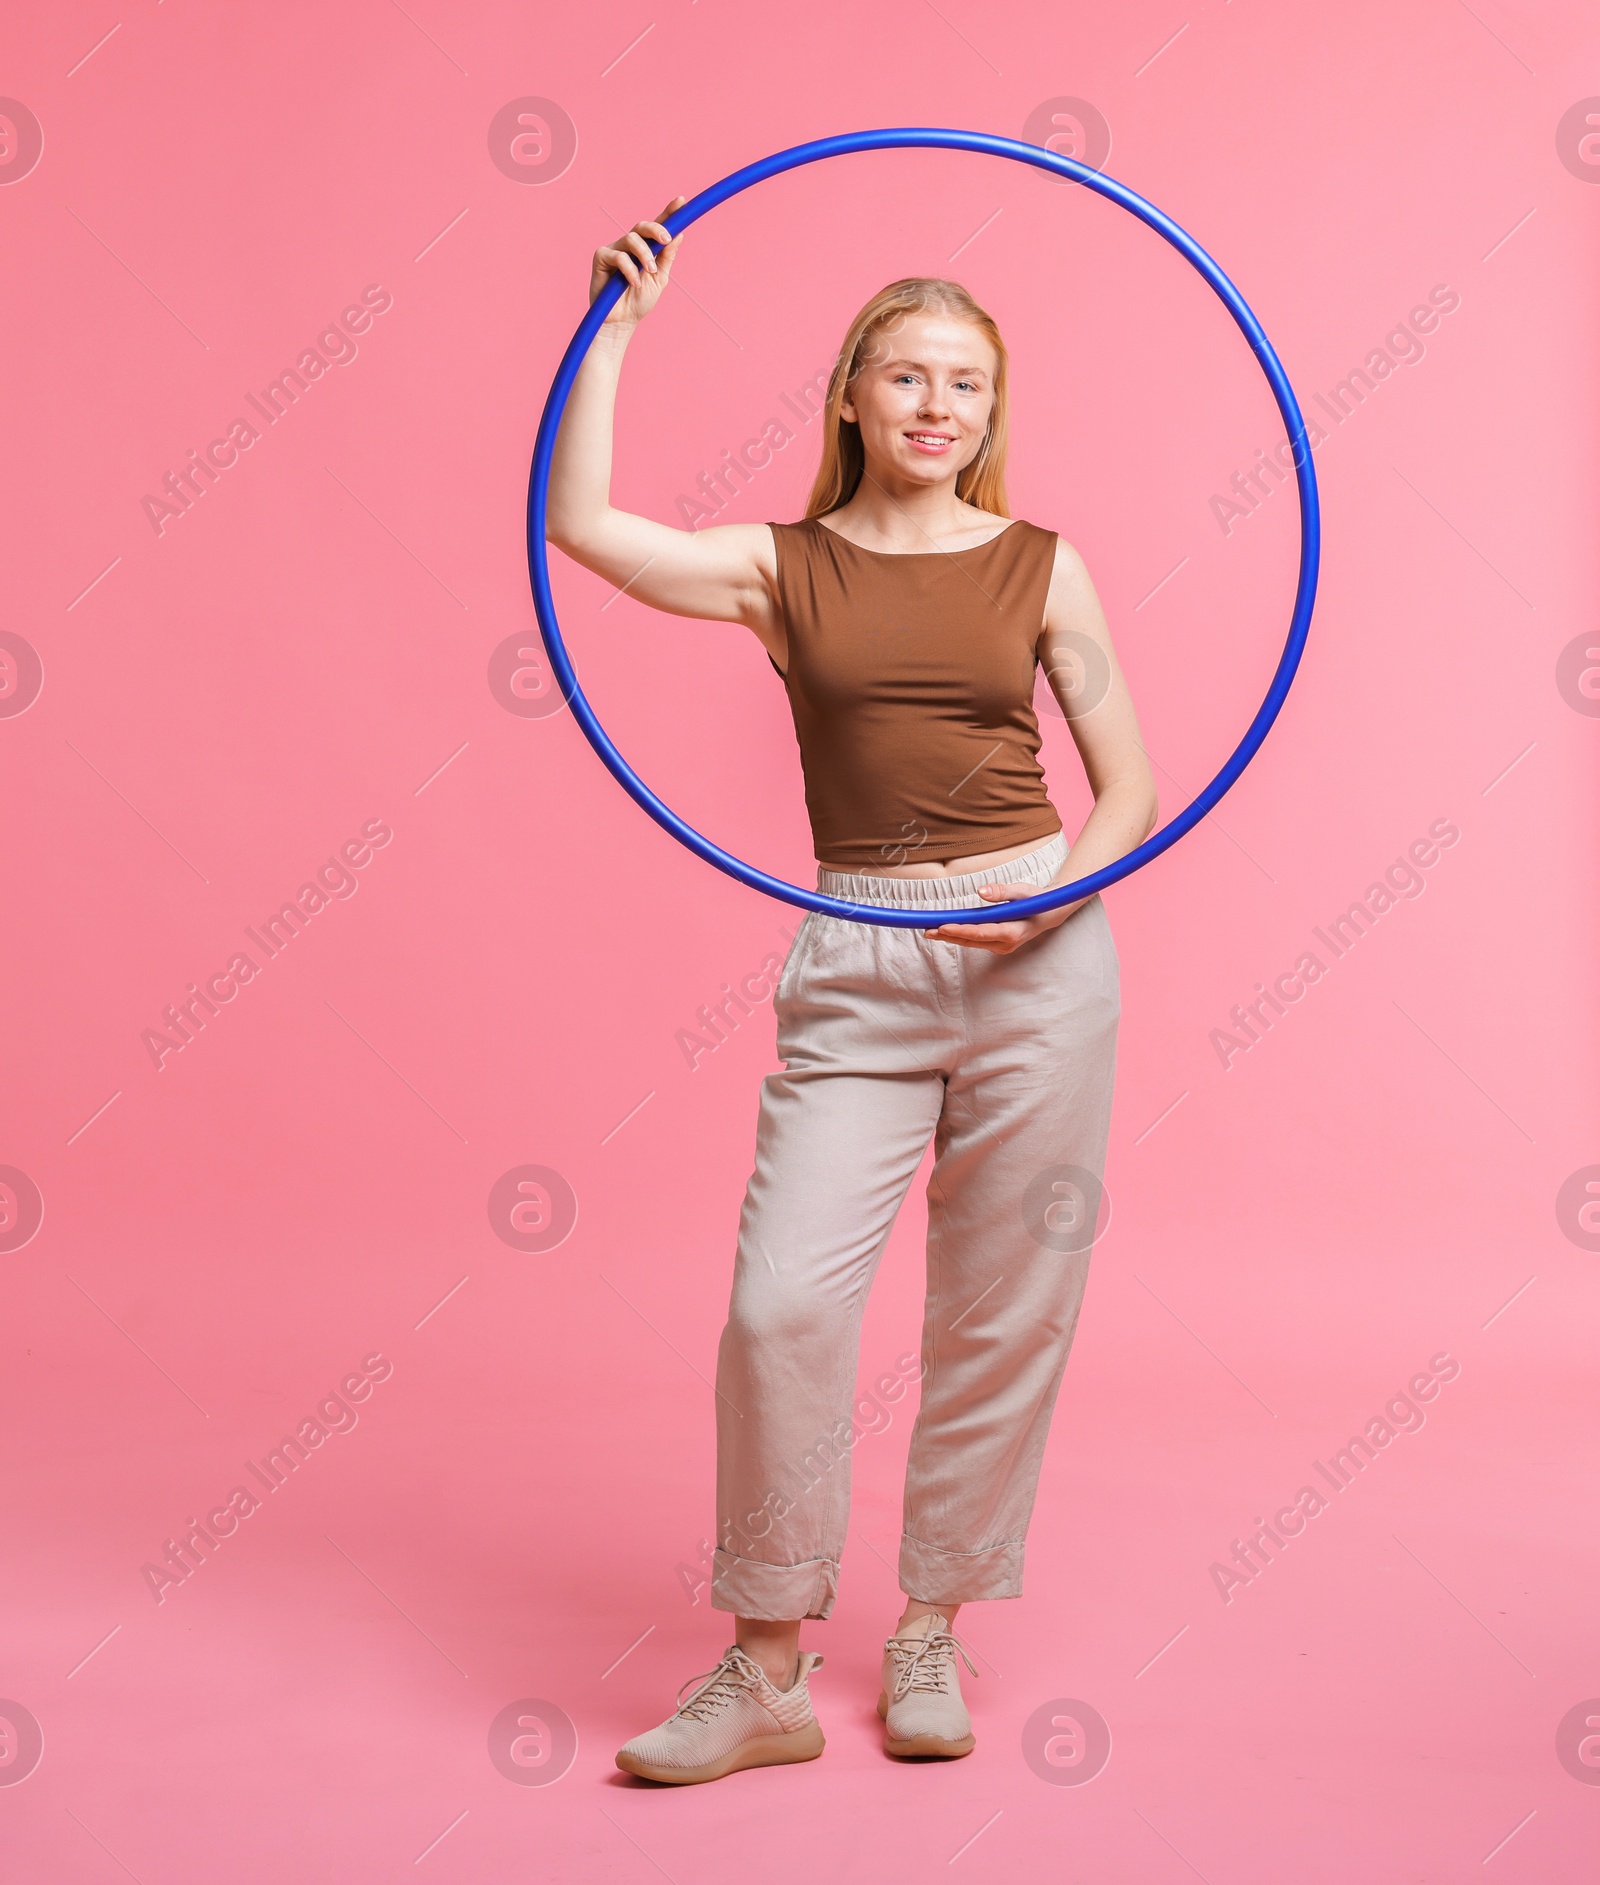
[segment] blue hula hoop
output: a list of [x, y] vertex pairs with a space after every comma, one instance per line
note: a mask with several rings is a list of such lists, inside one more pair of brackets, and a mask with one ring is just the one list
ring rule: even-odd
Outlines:
[[527, 520], [530, 579], [538, 622], [555, 677], [579, 724], [608, 770], [643, 809], [693, 853], [747, 885], [807, 910], [889, 927], [929, 928], [948, 923], [1022, 920], [1099, 892], [1159, 856], [1197, 824], [1229, 790], [1260, 747], [1283, 706], [1304, 650], [1314, 603], [1320, 552], [1320, 517], [1316, 481], [1303, 419], [1287, 375], [1252, 311], [1222, 269], [1192, 237], [1138, 194], [1087, 166], [1032, 144], [979, 132], [906, 126], [838, 135], [790, 147], [732, 173], [663, 220], [674, 237], [736, 193], [788, 170], [829, 157], [877, 149], [929, 147], [971, 151], [1020, 161], [1073, 180], [1126, 209], [1169, 242], [1205, 278], [1230, 312], [1264, 371], [1287, 429], [1296, 472], [1301, 531], [1298, 579], [1289, 632], [1265, 699], [1239, 743], [1220, 770], [1185, 809], [1122, 858], [1082, 878], [1028, 898], [951, 910], [896, 908], [851, 902], [788, 883], [732, 856], [687, 824], [640, 780], [608, 736], [579, 685], [559, 627], [550, 587], [545, 538], [548, 478], [555, 439], [575, 375], [604, 318], [628, 284], [615, 273], [587, 311], [561, 361], [542, 414], [531, 465]]

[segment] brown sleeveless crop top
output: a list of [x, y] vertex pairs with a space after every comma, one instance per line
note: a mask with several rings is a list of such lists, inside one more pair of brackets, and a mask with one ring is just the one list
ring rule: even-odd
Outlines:
[[869, 871], [985, 853], [1054, 834], [1062, 824], [1047, 795], [1038, 756], [1040, 733], [1032, 702], [1037, 654], [1057, 535], [1017, 519], [984, 544], [963, 551], [898, 554], [867, 551], [814, 519], [772, 525], [788, 652], [785, 681], [796, 730], [817, 859], [834, 868]]

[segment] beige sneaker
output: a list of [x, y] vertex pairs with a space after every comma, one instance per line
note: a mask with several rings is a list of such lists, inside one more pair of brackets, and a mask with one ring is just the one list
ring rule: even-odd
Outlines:
[[895, 1757], [927, 1756], [953, 1758], [969, 1754], [975, 1746], [970, 1717], [963, 1700], [955, 1658], [958, 1652], [972, 1675], [978, 1673], [965, 1648], [948, 1629], [946, 1617], [936, 1613], [915, 1620], [886, 1641], [878, 1714], [885, 1722], [885, 1751]]
[[822, 1654], [802, 1651], [794, 1684], [786, 1690], [777, 1689], [757, 1663], [735, 1645], [728, 1648], [715, 1670], [690, 1680], [699, 1685], [687, 1701], [682, 1701], [666, 1722], [626, 1743], [615, 1756], [616, 1765], [625, 1771], [658, 1782], [687, 1784], [713, 1780], [747, 1767], [812, 1760], [824, 1752], [824, 1736], [811, 1708], [808, 1675], [824, 1661]]

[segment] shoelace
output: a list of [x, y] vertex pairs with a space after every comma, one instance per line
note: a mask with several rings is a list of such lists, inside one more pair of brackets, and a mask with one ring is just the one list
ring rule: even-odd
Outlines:
[[[689, 1679], [678, 1691], [677, 1718], [706, 1721], [730, 1702], [738, 1692], [756, 1687], [765, 1678], [759, 1666], [735, 1645], [731, 1647], [713, 1670]], [[695, 1683], [702, 1684], [686, 1702], [682, 1699], [684, 1689]]]
[[951, 1664], [953, 1653], [959, 1653], [969, 1672], [976, 1677], [979, 1673], [961, 1641], [952, 1632], [936, 1630], [920, 1637], [890, 1637], [885, 1644], [896, 1664], [895, 1685], [889, 1700], [896, 1702], [912, 1691], [944, 1693], [944, 1676]]

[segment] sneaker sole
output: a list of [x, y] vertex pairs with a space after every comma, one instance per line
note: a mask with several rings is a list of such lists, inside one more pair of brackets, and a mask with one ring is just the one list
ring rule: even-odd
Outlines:
[[[938, 1758], [959, 1758], [972, 1752], [976, 1744], [975, 1734], [969, 1732], [966, 1736], [955, 1740], [930, 1734], [924, 1734], [904, 1739], [890, 1737], [886, 1729], [884, 1746], [886, 1753], [895, 1758], [929, 1757]], [[877, 1712], [886, 1724], [887, 1710], [887, 1694], [880, 1693]]]
[[661, 1766], [619, 1750], [614, 1760], [618, 1768], [638, 1777], [669, 1784], [695, 1784], [714, 1780], [747, 1768], [809, 1761], [821, 1756], [826, 1743], [819, 1724], [813, 1723], [806, 1728], [786, 1734], [751, 1738], [717, 1761], [690, 1768]]

